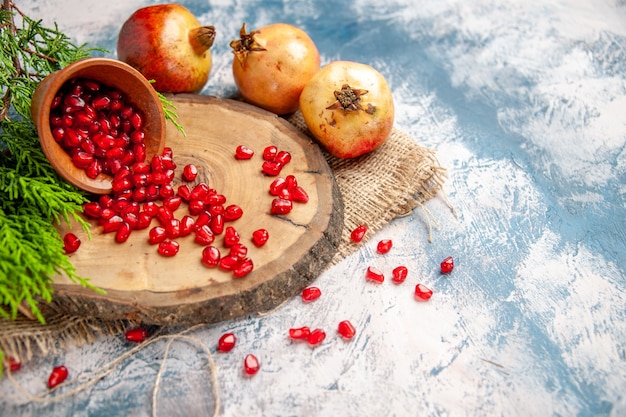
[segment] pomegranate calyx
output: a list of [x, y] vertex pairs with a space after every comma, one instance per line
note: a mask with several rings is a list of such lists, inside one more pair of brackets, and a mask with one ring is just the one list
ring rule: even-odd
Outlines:
[[334, 91], [335, 102], [326, 108], [328, 110], [337, 110], [341, 109], [347, 113], [361, 110], [365, 111], [369, 114], [375, 113], [375, 106], [368, 104], [367, 109], [363, 108], [360, 102], [360, 97], [368, 93], [368, 90], [360, 89], [354, 89], [347, 84], [343, 84], [340, 90]]
[[202, 55], [213, 46], [216, 34], [215, 27], [213, 26], [201, 26], [191, 29], [189, 32], [189, 41], [192, 46], [194, 50], [198, 55]]
[[231, 41], [229, 45], [233, 49], [233, 53], [237, 58], [242, 66], [249, 52], [254, 52], [267, 51], [264, 47], [256, 41], [254, 37], [259, 31], [255, 30], [247, 34], [246, 23], [244, 22], [240, 30], [240, 39], [236, 39]]

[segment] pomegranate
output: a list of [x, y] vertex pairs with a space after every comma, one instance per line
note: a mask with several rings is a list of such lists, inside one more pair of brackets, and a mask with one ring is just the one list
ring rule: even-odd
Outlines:
[[149, 80], [154, 80], [154, 88], [161, 92], [184, 93], [198, 92], [207, 82], [212, 65], [210, 49], [214, 41], [216, 29], [212, 26], [201, 26], [195, 16], [185, 7], [177, 4], [158, 4], [136, 10], [123, 25], [119, 33], [117, 45], [118, 58], [137, 69]]
[[394, 104], [391, 91], [384, 77], [372, 67], [364, 64], [348, 61], [336, 61], [327, 65], [311, 78], [302, 91], [300, 98], [300, 107], [305, 122], [313, 136], [333, 155], [340, 158], [354, 158], [377, 149], [391, 135], [394, 119]]
[[233, 60], [232, 69], [235, 82], [242, 96], [245, 100], [266, 110], [279, 114], [286, 114], [295, 112], [298, 108], [299, 96], [304, 86], [309, 80], [320, 68], [320, 56], [316, 46], [309, 36], [302, 30], [294, 26], [283, 23], [277, 23], [260, 28], [247, 33], [245, 22], [240, 31], [240, 39], [231, 41], [230, 45], [235, 56]]

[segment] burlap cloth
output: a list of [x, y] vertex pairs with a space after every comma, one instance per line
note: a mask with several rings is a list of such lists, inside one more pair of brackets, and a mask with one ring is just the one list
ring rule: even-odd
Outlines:
[[[440, 166], [435, 156], [435, 151], [421, 146], [415, 140], [395, 128], [390, 137], [377, 151], [355, 159], [341, 159], [325, 154], [343, 198], [344, 210], [344, 221], [341, 244], [331, 264], [335, 264], [355, 251], [359, 246], [350, 243], [350, 232], [357, 226], [363, 224], [368, 226], [367, 239], [393, 219], [408, 213], [440, 192], [446, 176], [446, 169]], [[20, 358], [23, 362], [29, 360], [34, 354], [45, 355], [73, 345], [77, 346], [92, 342], [97, 336], [121, 333], [134, 324], [126, 320], [106, 321], [91, 317], [76, 317], [60, 313], [55, 316], [49, 317], [45, 325], [21, 315], [15, 320], [0, 319], [0, 347], [6, 355]], [[286, 119], [305, 134], [309, 133], [299, 112]], [[426, 215], [426, 224], [430, 221]]]

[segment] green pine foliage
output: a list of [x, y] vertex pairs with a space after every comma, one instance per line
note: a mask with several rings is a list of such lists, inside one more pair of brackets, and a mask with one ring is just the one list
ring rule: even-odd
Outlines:
[[15, 319], [19, 310], [27, 307], [43, 324], [44, 320], [38, 307], [40, 302], [52, 300], [52, 277], [62, 272], [75, 282], [93, 289], [87, 278], [79, 277], [64, 251], [62, 240], [53, 224], [77, 219], [86, 229], [88, 225], [77, 217], [87, 199], [85, 194], [60, 178], [43, 154], [34, 125], [30, 117], [31, 97], [37, 85], [45, 76], [79, 59], [87, 57], [96, 49], [76, 45], [55, 27], [48, 28], [24, 15], [12, 2], [4, 0], [0, 12], [0, 296], [0, 316]]

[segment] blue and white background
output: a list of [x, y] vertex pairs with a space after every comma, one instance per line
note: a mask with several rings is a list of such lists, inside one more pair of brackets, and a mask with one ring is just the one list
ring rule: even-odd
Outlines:
[[[245, 21], [250, 29], [281, 21], [295, 24], [309, 33], [321, 51], [323, 64], [340, 58], [371, 64], [388, 78], [397, 106], [396, 126], [424, 146], [437, 149], [440, 162], [450, 173], [444, 188], [456, 217], [441, 196], [388, 225], [353, 255], [325, 272], [315, 283], [323, 292], [321, 299], [306, 305], [297, 297], [270, 314], [205, 326], [190, 333], [195, 339], [174, 340], [161, 376], [154, 405], [152, 394], [168, 340], [148, 346], [122, 362], [102, 380], [61, 401], [29, 399], [6, 378], [0, 382], [0, 415], [145, 416], [212, 415], [216, 402], [211, 381], [214, 374], [218, 382], [220, 416], [625, 416], [626, 404], [626, 2], [622, 0], [406, 0], [336, 2], [323, 0], [188, 0], [182, 2], [205, 24], [215, 24], [218, 34], [213, 50], [214, 68], [204, 93], [228, 98], [236, 92], [230, 68], [232, 57], [228, 44]], [[54, 22], [77, 42], [107, 48], [114, 57], [117, 30], [135, 9], [155, 2], [144, 0], [24, 0], [17, 2], [22, 11], [49, 24]], [[32, 360], [14, 377], [31, 396], [46, 392], [45, 381], [52, 365], [65, 363], [76, 382], [132, 348], [119, 335]], [[364, 280], [364, 270], [371, 265], [388, 272], [400, 263], [409, 267], [409, 277], [403, 285], [374, 285]], [[324, 328], [329, 337], [316, 349], [288, 341], [286, 329], [305, 325]], [[239, 336], [236, 348], [228, 354], [215, 353], [216, 340], [227, 330]], [[254, 378], [243, 377], [242, 360], [246, 353], [256, 353], [263, 368]], [[347, 343], [336, 336], [336, 323], [349, 318], [358, 330], [355, 339]], [[412, 289], [420, 281], [435, 291], [428, 303], [415, 302]], [[458, 264], [452, 275], [439, 275], [438, 262], [452, 255]], [[377, 240], [393, 238], [394, 249], [385, 257], [375, 254]], [[209, 347], [216, 367], [213, 375], [206, 354], [196, 340]], [[434, 217], [433, 243], [428, 243], [429, 211]]]

